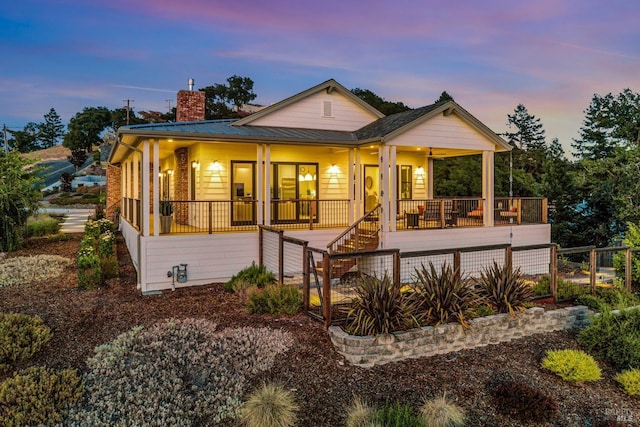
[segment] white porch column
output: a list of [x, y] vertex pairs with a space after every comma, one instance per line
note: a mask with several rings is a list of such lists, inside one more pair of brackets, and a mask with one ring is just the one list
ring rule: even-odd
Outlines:
[[264, 193], [265, 195], [264, 186], [264, 170], [263, 157], [264, 149], [262, 144], [257, 144], [257, 163], [256, 167], [257, 181], [257, 204], [256, 208], [257, 212], [257, 224], [263, 224], [264, 214]]
[[264, 211], [264, 225], [271, 225], [271, 196], [272, 198], [271, 189], [271, 170], [270, 149], [270, 145], [266, 145], [265, 148], [264, 173], [265, 179]]
[[390, 227], [390, 231], [396, 231], [397, 221], [396, 222], [397, 214], [397, 205], [396, 201], [398, 200], [398, 187], [397, 183], [398, 179], [397, 175], [396, 158], [396, 146], [390, 146], [389, 169], [390, 181], [389, 190], [390, 200], [389, 209]]
[[493, 210], [494, 202], [494, 151], [483, 151], [482, 156], [482, 196], [485, 200], [484, 207], [484, 226], [490, 227], [494, 225], [494, 208]]
[[355, 222], [355, 218], [356, 200], [354, 188], [354, 177], [355, 175], [353, 170], [355, 158], [355, 154], [353, 149], [350, 149], [349, 151], [347, 172], [348, 188], [348, 197], [350, 201], [349, 208], [349, 212], [348, 216], [350, 224]]
[[150, 140], [144, 140], [141, 158], [141, 167], [142, 173], [139, 179], [139, 183], [141, 190], [141, 219], [140, 217], [142, 236], [148, 237], [150, 234], [149, 224], [150, 220], [150, 200], [149, 177], [150, 169], [149, 165], [150, 155]]
[[434, 193], [434, 185], [433, 170], [434, 160], [432, 157], [428, 157], [427, 160], [427, 198], [429, 199], [433, 199]]
[[356, 203], [355, 218], [353, 218], [353, 222], [364, 214], [364, 203], [362, 175], [363, 174], [361, 162], [361, 149], [356, 147], [355, 152], [355, 163], [353, 166], [353, 175], [355, 178], [355, 197]]
[[159, 175], [160, 171], [159, 158], [159, 140], [151, 140], [152, 144], [153, 152], [153, 170], [151, 171], [153, 179], [152, 181], [153, 189], [153, 210], [154, 214], [153, 231], [154, 236], [159, 236], [160, 221], [159, 198], [160, 198]]
[[[379, 160], [380, 182], [380, 195], [381, 213], [380, 217], [381, 229], [383, 233], [389, 231], [389, 199], [390, 201], [389, 194], [389, 147], [385, 145], [381, 145], [379, 148]], [[384, 246], [384, 237], [381, 243]]]

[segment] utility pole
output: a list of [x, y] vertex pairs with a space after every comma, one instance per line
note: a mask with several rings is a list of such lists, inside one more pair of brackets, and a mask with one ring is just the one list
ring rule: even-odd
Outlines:
[[126, 119], [126, 124], [129, 125], [130, 123], [130, 103], [135, 101], [131, 99], [126, 98], [128, 99], [123, 100], [123, 102], [126, 102], [126, 110], [127, 114]]
[[169, 111], [171, 111], [171, 105], [172, 101], [171, 99], [167, 99], [166, 102], [167, 102]]

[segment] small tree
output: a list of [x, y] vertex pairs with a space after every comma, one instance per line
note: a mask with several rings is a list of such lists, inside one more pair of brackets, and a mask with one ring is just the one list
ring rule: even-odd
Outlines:
[[28, 169], [29, 161], [21, 158], [18, 153], [8, 153], [0, 154], [0, 251], [10, 251], [18, 249], [21, 245], [24, 227], [29, 216], [37, 209], [41, 195], [39, 190], [41, 183], [34, 168]]
[[76, 172], [78, 171], [79, 167], [83, 165], [86, 160], [87, 160], [88, 156], [84, 149], [74, 149], [68, 157], [69, 162], [73, 164], [75, 166]]

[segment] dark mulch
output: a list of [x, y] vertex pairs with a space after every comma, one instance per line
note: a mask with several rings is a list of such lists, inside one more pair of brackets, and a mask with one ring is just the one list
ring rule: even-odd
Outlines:
[[[617, 425], [612, 422], [618, 414], [632, 417], [634, 422], [619, 425], [640, 425], [640, 401], [626, 396], [612, 378], [615, 372], [604, 366], [604, 378], [596, 384], [569, 384], [539, 367], [547, 349], [579, 347], [571, 333], [564, 332], [539, 335], [505, 344], [427, 358], [415, 359], [367, 369], [350, 366], [334, 349], [323, 326], [318, 322], [303, 315], [281, 318], [248, 315], [239, 296], [224, 292], [220, 283], [170, 292], [155, 296], [143, 296], [136, 288], [136, 276], [123, 240], [119, 238], [120, 277], [91, 292], [77, 289], [77, 274], [74, 268], [68, 268], [60, 278], [52, 281], [0, 288], [0, 310], [40, 315], [53, 330], [54, 338], [42, 352], [19, 368], [34, 364], [60, 368], [86, 369], [85, 361], [97, 345], [107, 342], [136, 325], [148, 325], [166, 318], [205, 317], [223, 326], [265, 326], [288, 330], [295, 338], [293, 348], [280, 358], [271, 372], [255, 381], [274, 380], [293, 390], [300, 405], [300, 426], [344, 426], [345, 408], [356, 394], [372, 404], [397, 401], [408, 402], [418, 408], [423, 397], [433, 397], [446, 391], [448, 397], [466, 410], [470, 426], [512, 426], [541, 424], [522, 424], [498, 413], [486, 385], [500, 376], [508, 375], [524, 380], [557, 399], [559, 406], [559, 417], [544, 425], [571, 426]], [[60, 241], [44, 238], [31, 240], [25, 248], [8, 256], [55, 254], [75, 259], [81, 236], [73, 234], [70, 240]], [[0, 379], [6, 378], [11, 372], [0, 373]]]

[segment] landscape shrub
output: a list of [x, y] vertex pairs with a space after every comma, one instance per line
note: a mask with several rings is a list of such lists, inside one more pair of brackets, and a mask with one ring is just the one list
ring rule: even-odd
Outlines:
[[46, 326], [39, 316], [32, 316], [16, 313], [0, 313], [0, 370], [10, 362], [22, 361], [31, 357], [43, 347], [51, 339], [52, 335], [50, 328]]
[[239, 418], [242, 424], [248, 427], [290, 427], [295, 425], [297, 418], [296, 413], [298, 406], [291, 392], [275, 384], [264, 384], [252, 392], [239, 411]]
[[592, 318], [592, 323], [581, 331], [578, 336], [579, 343], [591, 354], [610, 363], [619, 371], [632, 368], [640, 368], [640, 309], [622, 310], [620, 313], [604, 312], [600, 315]]
[[224, 284], [225, 290], [229, 292], [235, 292], [236, 282], [240, 282], [244, 285], [249, 284], [257, 286], [259, 289], [276, 282], [276, 278], [272, 272], [268, 271], [265, 265], [256, 265], [254, 261], [251, 266], [245, 268], [232, 277], [229, 281]]
[[26, 224], [27, 228], [26, 227], [28, 237], [38, 237], [50, 235], [54, 235], [58, 233], [60, 229], [60, 223], [57, 219], [45, 214], [38, 214], [40, 215], [33, 216], [28, 219]]
[[447, 264], [443, 264], [439, 273], [431, 262], [428, 269], [423, 265], [415, 270], [415, 291], [413, 295], [418, 305], [418, 311], [428, 324], [437, 325], [453, 320], [458, 321], [465, 329], [469, 327], [465, 314], [466, 310], [474, 309], [482, 302], [482, 298], [468, 282], [460, 277], [459, 272]]
[[369, 335], [387, 334], [391, 332], [408, 329], [419, 325], [418, 319], [414, 315], [417, 305], [410, 296], [402, 292], [399, 284], [394, 284], [386, 274], [382, 279], [372, 276], [363, 276], [358, 280], [358, 284], [353, 288], [356, 295], [347, 311], [345, 331], [351, 334], [364, 336]]
[[119, 273], [119, 264], [118, 260], [115, 255], [113, 255], [107, 258], [102, 258], [99, 262], [102, 279], [106, 279], [118, 277]]
[[519, 268], [514, 271], [510, 263], [506, 263], [501, 268], [495, 260], [492, 265], [486, 268], [481, 272], [480, 283], [482, 297], [500, 313], [509, 313], [514, 316], [515, 311], [522, 311], [525, 309], [524, 305], [532, 300], [535, 295], [530, 287], [525, 281]]
[[589, 309], [600, 312], [610, 310], [611, 308], [603, 299], [597, 296], [589, 294], [585, 294], [576, 298], [575, 303], [579, 305], [583, 305], [588, 307]]
[[566, 300], [578, 297], [584, 294], [589, 293], [589, 290], [577, 283], [567, 280], [561, 278], [557, 278], [557, 293], [556, 300]]
[[554, 398], [545, 394], [545, 393], [529, 384], [519, 380], [508, 378], [500, 378], [489, 385], [490, 392], [497, 410], [500, 413], [524, 422], [548, 422], [557, 416], [558, 406]]
[[633, 396], [640, 396], [640, 369], [630, 369], [617, 374], [615, 378], [616, 381], [621, 384], [626, 394]]
[[98, 256], [101, 258], [105, 258], [113, 256], [115, 253], [115, 235], [111, 230], [107, 230], [99, 235], [98, 242]]
[[465, 420], [465, 415], [463, 409], [452, 403], [446, 398], [446, 393], [433, 399], [424, 400], [424, 401], [420, 409], [421, 416], [427, 427], [455, 427], [464, 426]]
[[102, 281], [102, 273], [100, 267], [100, 259], [93, 246], [86, 246], [81, 245], [77, 257], [78, 281], [78, 286], [88, 290], [97, 288]]
[[73, 264], [72, 260], [62, 257], [54, 255], [37, 255], [21, 257], [7, 258], [0, 261], [0, 287], [15, 285], [28, 284], [56, 278], [69, 266]]
[[16, 373], [10, 378], [0, 383], [0, 425], [7, 427], [21, 427], [27, 425], [52, 425], [61, 422], [69, 406], [82, 397], [84, 386], [76, 371], [71, 369], [56, 371], [42, 367], [31, 367]]
[[364, 400], [357, 396], [354, 396], [354, 398], [347, 410], [346, 417], [346, 427], [371, 427], [375, 425], [377, 414], [375, 408], [367, 404]]
[[248, 312], [251, 314], [291, 315], [299, 312], [302, 306], [302, 293], [297, 287], [290, 285], [271, 284], [261, 289], [254, 287], [247, 291], [248, 298], [247, 305]]
[[219, 330], [214, 323], [203, 319], [170, 320], [146, 328], [137, 327], [96, 348], [94, 356], [87, 361], [88, 371], [85, 375], [86, 388], [85, 397], [70, 411], [69, 420], [80, 425], [103, 426], [171, 426], [216, 425], [228, 417], [235, 417], [250, 381], [259, 373], [270, 369], [277, 357], [291, 345], [290, 335], [283, 331], [264, 328], [231, 328]]
[[542, 362], [542, 366], [558, 375], [566, 381], [578, 382], [598, 381], [601, 377], [601, 371], [597, 363], [593, 357], [580, 350], [566, 349], [560, 350], [548, 350]]
[[386, 403], [377, 410], [376, 420], [381, 426], [390, 427], [424, 427], [422, 420], [419, 416], [415, 414], [413, 409], [410, 405], [405, 403], [396, 402], [394, 403]]
[[550, 283], [550, 279], [549, 275], [542, 275], [536, 282], [532, 287], [532, 290], [536, 296], [544, 296], [552, 294], [551, 289]]

